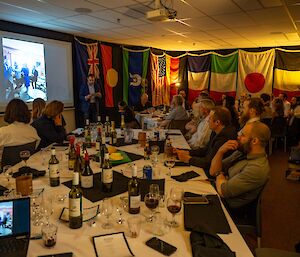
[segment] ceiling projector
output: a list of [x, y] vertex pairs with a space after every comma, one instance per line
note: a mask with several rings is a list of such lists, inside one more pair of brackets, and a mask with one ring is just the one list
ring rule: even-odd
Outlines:
[[177, 14], [177, 12], [175, 11], [170, 12], [170, 11], [164, 8], [160, 8], [152, 11], [148, 11], [146, 14], [146, 18], [151, 21], [162, 21], [170, 19], [175, 19]]

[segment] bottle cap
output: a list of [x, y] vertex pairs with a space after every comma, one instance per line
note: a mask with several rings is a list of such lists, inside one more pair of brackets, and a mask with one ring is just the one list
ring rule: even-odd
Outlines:
[[85, 161], [89, 161], [89, 156], [87, 150], [85, 153]]

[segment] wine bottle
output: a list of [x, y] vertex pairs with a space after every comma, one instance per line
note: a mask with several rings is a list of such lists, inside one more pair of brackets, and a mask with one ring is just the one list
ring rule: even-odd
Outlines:
[[84, 168], [81, 174], [81, 187], [84, 188], [92, 188], [93, 186], [93, 172], [91, 168], [90, 169], [90, 165], [89, 156], [87, 152], [85, 154], [85, 163]]
[[82, 169], [82, 161], [80, 153], [80, 146], [78, 143], [76, 146], [76, 158], [74, 168], [74, 172], [78, 172], [79, 174], [79, 184], [80, 184]]
[[103, 124], [101, 122], [101, 117], [99, 114], [97, 117], [97, 131], [101, 130], [100, 131], [102, 134]]
[[144, 150], [144, 158], [145, 160], [149, 160], [151, 155], [151, 150], [149, 142], [149, 138], [148, 138], [145, 145]]
[[91, 134], [89, 120], [90, 119], [86, 119], [86, 124], [84, 130], [84, 134], [86, 146], [87, 148], [91, 148], [92, 144], [91, 143]]
[[115, 127], [115, 123], [113, 120], [111, 123], [110, 141], [110, 145], [116, 146], [117, 144], [117, 133]]
[[121, 137], [124, 137], [125, 131], [125, 125], [124, 114], [121, 114], [121, 129], [120, 127], [121, 131]]
[[96, 145], [96, 150], [98, 156], [100, 153], [101, 146], [102, 142], [102, 137], [101, 128], [99, 128], [101, 127], [97, 128], [97, 132]]
[[138, 166], [134, 165], [132, 171], [132, 177], [129, 181], [128, 184], [128, 190], [129, 208], [129, 213], [132, 214], [138, 214], [140, 211], [140, 204], [141, 200], [140, 189], [140, 184], [138, 179], [137, 178], [137, 167]]
[[76, 152], [74, 144], [75, 140], [75, 137], [70, 137], [70, 146], [68, 156], [68, 169], [70, 170], [74, 170], [74, 167], [76, 159]]
[[109, 143], [110, 139], [110, 133], [111, 127], [109, 119], [109, 116], [106, 116], [105, 129], [105, 135], [106, 139], [105, 142], [108, 143]]
[[112, 191], [113, 179], [113, 172], [109, 159], [109, 153], [105, 153], [104, 161], [102, 165], [101, 182], [102, 180], [102, 191], [105, 192], [110, 192]]
[[76, 229], [82, 227], [82, 192], [79, 186], [79, 174], [78, 172], [74, 172], [72, 184], [72, 187], [69, 193], [69, 227], [73, 229]]
[[59, 162], [57, 158], [56, 159], [55, 147], [51, 148], [51, 156], [49, 162], [49, 170], [50, 186], [52, 187], [59, 186], [60, 184], [59, 166]]
[[108, 150], [106, 146], [105, 139], [106, 141], [105, 135], [102, 135], [102, 143], [100, 151], [100, 167], [102, 167], [104, 161], [105, 153], [108, 153]]

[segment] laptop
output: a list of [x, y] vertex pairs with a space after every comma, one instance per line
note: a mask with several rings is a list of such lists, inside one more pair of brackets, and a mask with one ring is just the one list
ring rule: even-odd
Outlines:
[[0, 200], [0, 256], [11, 257], [26, 257], [29, 243], [30, 235], [30, 198], [8, 199]]

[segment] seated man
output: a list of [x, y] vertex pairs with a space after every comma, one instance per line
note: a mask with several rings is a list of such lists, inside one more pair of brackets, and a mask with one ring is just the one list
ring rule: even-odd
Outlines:
[[245, 100], [243, 103], [243, 110], [240, 116], [240, 120], [239, 121], [242, 128], [245, 124], [255, 122], [260, 120], [260, 117], [264, 110], [264, 107], [262, 102], [260, 98], [252, 98]]
[[160, 127], [167, 127], [171, 121], [172, 120], [188, 120], [188, 116], [186, 111], [183, 107], [182, 105], [183, 103], [183, 99], [181, 95], [174, 95], [171, 104], [171, 109], [170, 113], [166, 116], [165, 120], [160, 123]]
[[[270, 170], [265, 148], [270, 138], [270, 131], [268, 127], [261, 122], [254, 122], [252, 123], [247, 123], [238, 135], [238, 140], [230, 140], [220, 147], [213, 159], [210, 168], [210, 175], [215, 176], [216, 178], [216, 188], [220, 196], [224, 198], [225, 201], [230, 209], [236, 209], [244, 206], [256, 199], [268, 179], [269, 170]], [[237, 150], [227, 158], [223, 160], [223, 157], [228, 151]]]
[[191, 138], [188, 142], [191, 148], [194, 149], [206, 147], [209, 141], [211, 133], [211, 129], [209, 127], [209, 114], [211, 110], [215, 106], [213, 102], [209, 99], [204, 99], [200, 101], [199, 106], [199, 114], [202, 119], [200, 123], [198, 124], [197, 131], [193, 134]]
[[236, 139], [236, 130], [231, 124], [231, 116], [229, 111], [227, 108], [218, 106], [218, 107], [213, 108], [209, 116], [209, 126], [212, 131], [208, 145], [206, 147], [193, 150], [189, 152], [185, 150], [177, 150], [178, 158], [182, 161], [187, 162], [192, 165], [200, 167], [207, 171], [209, 170], [210, 165], [211, 161], [218, 150], [227, 140], [232, 139]]
[[147, 110], [148, 109], [152, 107], [150, 101], [148, 99], [148, 95], [145, 93], [143, 93], [140, 98], [139, 102], [134, 106], [134, 111], [138, 112], [142, 112]]

